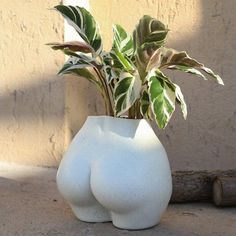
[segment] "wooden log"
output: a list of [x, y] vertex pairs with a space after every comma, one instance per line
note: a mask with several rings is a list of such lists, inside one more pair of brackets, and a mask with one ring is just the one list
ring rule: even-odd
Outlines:
[[213, 199], [214, 203], [218, 206], [236, 206], [236, 177], [218, 177], [214, 180], [213, 187]]
[[225, 171], [217, 170], [215, 171], [176, 171], [172, 172], [173, 187], [173, 191], [171, 199], [171, 202], [174, 203], [190, 202], [199, 201], [211, 201], [212, 199], [212, 186], [214, 179], [218, 176], [226, 177], [229, 176], [236, 176], [236, 170], [227, 170]]

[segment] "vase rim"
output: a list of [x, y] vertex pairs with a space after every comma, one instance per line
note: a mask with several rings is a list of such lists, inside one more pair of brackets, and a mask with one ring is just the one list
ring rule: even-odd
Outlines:
[[93, 133], [95, 129], [97, 132], [108, 133], [112, 133], [121, 136], [132, 138], [136, 135], [138, 129], [139, 130], [141, 126], [143, 128], [144, 126], [149, 129], [150, 128], [150, 124], [144, 119], [128, 119], [103, 115], [101, 116], [88, 116], [83, 127], [91, 127], [89, 128], [93, 130]]
[[130, 119], [127, 117], [116, 117], [105, 115], [88, 115], [87, 118], [90, 119], [104, 118], [108, 119], [121, 120], [138, 121], [145, 120], [144, 118], [138, 119]]

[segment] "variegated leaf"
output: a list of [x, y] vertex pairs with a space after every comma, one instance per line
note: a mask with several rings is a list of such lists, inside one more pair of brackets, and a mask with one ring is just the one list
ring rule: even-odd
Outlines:
[[128, 72], [136, 70], [135, 69], [135, 67], [130, 59], [122, 53], [120, 52], [115, 48], [111, 51], [111, 55], [112, 54], [114, 55], [116, 59], [115, 60], [119, 61], [119, 65], [120, 64], [122, 69]]
[[173, 69], [181, 71], [195, 75], [196, 75], [203, 78], [204, 80], [208, 80], [207, 79], [200, 71], [196, 69], [191, 67], [184, 66], [178, 65], [180, 66], [174, 65], [173, 66], [169, 66], [168, 69]]
[[218, 83], [222, 85], [224, 85], [224, 83], [220, 76], [216, 74], [210, 69], [204, 66], [204, 65], [200, 67], [196, 67], [199, 68], [198, 69], [192, 67], [185, 66], [179, 65], [171, 65], [173, 66], [169, 66], [168, 69], [177, 69], [177, 70], [192, 74], [202, 77], [205, 80], [207, 80], [206, 76], [198, 70], [199, 69], [200, 69], [212, 77]]
[[52, 49], [57, 50], [65, 50], [67, 49], [71, 51], [76, 52], [91, 53], [92, 51], [91, 47], [87, 44], [83, 42], [75, 41], [70, 41], [72, 42], [58, 43], [51, 43], [45, 44], [51, 46]]
[[213, 77], [216, 81], [217, 82], [222, 85], [224, 85], [224, 83], [220, 76], [214, 73], [211, 69], [204, 66], [200, 68], [209, 75]]
[[152, 71], [148, 74], [147, 79], [149, 88], [148, 91], [150, 99], [152, 112], [153, 112], [155, 119], [157, 123], [160, 128], [165, 128], [169, 121], [175, 109], [175, 101], [176, 97], [175, 92], [172, 86], [169, 85], [166, 81], [161, 75], [161, 73], [157, 73], [156, 71]]
[[127, 32], [119, 25], [117, 24], [113, 26], [114, 37], [113, 38], [113, 43], [112, 48], [115, 49], [123, 54], [127, 56], [131, 56], [133, 53], [133, 40], [131, 36], [127, 34]]
[[104, 50], [101, 54], [101, 57], [103, 61], [103, 64], [108, 65], [114, 68], [114, 69], [123, 70], [124, 68], [123, 66], [117, 58], [114, 52], [114, 51], [111, 50], [110, 52], [105, 52]]
[[181, 109], [184, 119], [188, 118], [187, 117], [187, 107], [184, 97], [180, 88], [177, 84], [174, 84], [175, 88], [175, 92], [176, 98], [178, 102], [180, 105]]
[[78, 65], [78, 58], [71, 57], [63, 66], [59, 72], [58, 73], [59, 75], [68, 74], [73, 74], [77, 76], [82, 77], [88, 80], [97, 86], [97, 88], [101, 91], [102, 88], [101, 87], [100, 81], [94, 76], [88, 68], [91, 67], [91, 64], [87, 63], [82, 64], [81, 61]]
[[149, 71], [155, 68], [159, 69], [165, 67], [181, 66], [192, 67], [202, 67], [203, 65], [194, 59], [190, 58], [186, 52], [179, 52], [173, 49], [162, 47], [161, 47], [155, 51], [149, 61], [146, 68], [146, 71]]
[[153, 53], [159, 48], [165, 44], [165, 40], [168, 32], [168, 30], [163, 23], [149, 16], [145, 15], [140, 19], [139, 23], [133, 33], [134, 46], [135, 54], [135, 60], [142, 80], [144, 80], [147, 74], [146, 71], [146, 67]]
[[70, 57], [68, 60], [61, 69], [58, 73], [59, 74], [68, 74], [68, 72], [74, 69], [79, 69], [93, 66], [88, 62], [86, 62], [82, 63], [81, 60], [75, 57]]
[[152, 120], [151, 111], [150, 100], [149, 95], [147, 90], [143, 90], [142, 95], [141, 93], [140, 104], [140, 111], [143, 117], [147, 117], [145, 118]]
[[172, 80], [165, 75], [159, 70], [156, 70], [155, 72], [158, 76], [158, 77], [162, 78], [170, 89], [175, 92], [176, 100], [180, 105], [181, 109], [184, 119], [188, 118], [187, 117], [187, 106], [184, 97], [180, 88], [177, 84], [173, 83]]
[[63, 16], [72, 27], [76, 30], [83, 40], [93, 48], [95, 54], [98, 55], [101, 53], [102, 49], [102, 44], [101, 37], [99, 32], [99, 28], [96, 22], [91, 14], [84, 8], [76, 6], [75, 6], [58, 5], [53, 8], [63, 15]]
[[113, 40], [112, 49], [110, 53], [110, 55], [113, 59], [113, 68], [114, 68], [127, 71], [127, 72], [131, 72], [135, 70], [135, 67], [132, 61], [129, 57], [131, 57], [133, 53], [133, 41], [132, 39], [120, 25], [114, 25], [113, 28], [114, 35]]
[[104, 65], [102, 68], [104, 72], [106, 80], [107, 83], [109, 84], [116, 79], [118, 79], [118, 76], [111, 66], [107, 65]]
[[115, 87], [114, 94], [115, 104], [115, 108], [117, 116], [119, 116], [126, 112], [134, 103], [140, 96], [141, 85], [141, 81], [138, 75], [138, 74], [133, 75], [127, 72], [123, 72], [120, 76], [120, 80], [118, 82]]
[[158, 20], [147, 15], [145, 15], [140, 19], [139, 23], [134, 31], [133, 35], [134, 43], [134, 47], [135, 51], [139, 49], [140, 48], [145, 49], [156, 48], [156, 49], [163, 45], [164, 45], [166, 36], [167, 36], [168, 30], [163, 23]]
[[68, 60], [68, 62], [76, 66], [77, 65], [82, 65], [79, 67], [94, 67], [101, 68], [101, 67], [100, 63], [99, 65], [96, 59], [92, 57], [86, 55], [82, 53], [72, 54], [72, 52], [70, 51], [65, 51], [65, 55], [66, 54], [70, 56], [71, 56]]
[[122, 66], [117, 59], [111, 52], [107, 52], [103, 51], [100, 56], [101, 56], [102, 60], [102, 65], [103, 63], [102, 69], [104, 73], [107, 83], [110, 84], [114, 85], [114, 80], [118, 79], [119, 77], [119, 75], [123, 67]]
[[224, 84], [222, 80], [219, 75], [217, 75], [210, 69], [204, 66], [203, 64], [192, 58], [185, 52], [184, 51], [180, 52], [177, 51], [173, 49], [163, 47], [159, 47], [161, 48], [157, 49], [150, 59], [148, 65], [147, 63], [146, 71], [149, 71], [155, 68], [158, 69], [165, 68], [172, 69], [176, 69], [185, 72], [197, 75], [205, 79], [206, 81], [206, 77], [198, 70], [202, 70], [215, 79], [218, 83], [222, 85]]

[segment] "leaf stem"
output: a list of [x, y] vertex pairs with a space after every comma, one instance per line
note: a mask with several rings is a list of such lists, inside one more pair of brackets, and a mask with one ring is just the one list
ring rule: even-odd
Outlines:
[[114, 116], [114, 113], [112, 104], [110, 96], [109, 90], [107, 86], [107, 84], [104, 77], [101, 73], [100, 70], [99, 70], [95, 67], [94, 66], [94, 70], [101, 82], [103, 87], [105, 97], [106, 107], [108, 115], [113, 116]]

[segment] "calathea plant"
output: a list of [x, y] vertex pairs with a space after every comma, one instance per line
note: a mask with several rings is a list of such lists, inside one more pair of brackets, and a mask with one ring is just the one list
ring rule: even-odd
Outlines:
[[54, 7], [78, 33], [82, 40], [63, 43], [50, 43], [49, 45], [56, 50], [61, 50], [70, 57], [58, 74], [73, 74], [88, 80], [96, 86], [104, 99], [107, 115], [116, 117], [120, 117], [126, 114], [128, 118], [133, 119], [145, 118], [150, 119], [154, 118], [160, 128], [164, 128], [169, 121], [175, 109], [176, 104], [180, 105], [184, 118], [187, 116], [187, 109], [184, 97], [179, 86], [175, 83], [163, 73], [163, 69], [177, 70], [195, 75], [207, 79], [203, 73], [207, 74], [217, 82], [223, 85], [222, 79], [210, 69], [206, 67], [201, 63], [194, 59], [190, 58], [186, 52], [182, 51], [180, 52], [170, 48], [165, 47], [165, 42], [168, 30], [162, 22], [145, 14], [140, 20], [133, 33], [133, 36], [129, 35], [120, 25], [114, 25], [113, 30], [114, 34], [112, 47], [109, 52], [104, 51], [102, 45], [102, 41], [98, 25], [91, 14], [85, 8], [70, 6], [59, 5]]

